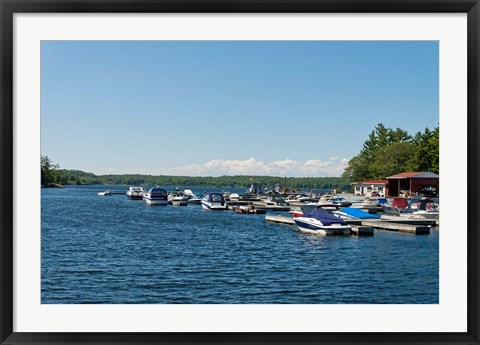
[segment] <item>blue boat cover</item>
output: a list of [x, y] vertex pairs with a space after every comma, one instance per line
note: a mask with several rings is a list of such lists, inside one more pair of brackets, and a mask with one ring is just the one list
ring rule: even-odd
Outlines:
[[319, 207], [310, 212], [306, 214], [304, 212], [303, 217], [305, 217], [314, 218], [320, 221], [323, 225], [328, 226], [333, 224], [337, 224], [346, 225], [346, 222], [340, 218], [334, 215], [327, 212]]
[[378, 219], [381, 218], [377, 215], [373, 215], [366, 212], [362, 210], [357, 208], [353, 208], [345, 207], [346, 208], [341, 208], [341, 211], [351, 216], [361, 219]]

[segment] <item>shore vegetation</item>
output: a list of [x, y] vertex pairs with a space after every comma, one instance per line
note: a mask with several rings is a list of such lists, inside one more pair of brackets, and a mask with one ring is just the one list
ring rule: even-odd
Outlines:
[[367, 140], [365, 141], [359, 154], [353, 157], [350, 161], [342, 176], [354, 182], [375, 179], [384, 179], [388, 176], [394, 175], [403, 172], [428, 172], [439, 173], [439, 127], [432, 129], [426, 128], [423, 132], [419, 131], [413, 136], [406, 131], [399, 128], [395, 129], [388, 128], [380, 123], [375, 128], [369, 135]]

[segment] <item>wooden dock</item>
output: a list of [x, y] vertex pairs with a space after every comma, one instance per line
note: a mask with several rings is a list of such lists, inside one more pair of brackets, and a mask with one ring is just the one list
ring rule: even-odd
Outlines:
[[[419, 234], [430, 234], [430, 226], [417, 225], [411, 224], [402, 224], [393, 222], [389, 222], [380, 220], [361, 220], [363, 221], [355, 220], [346, 220], [347, 224], [352, 225], [352, 229], [351, 233], [353, 233], [356, 235], [369, 235], [374, 233], [374, 228], [392, 231], [408, 233]], [[293, 218], [284, 216], [280, 216], [266, 215], [265, 220], [271, 222], [280, 223], [284, 224], [295, 225]]]
[[432, 226], [436, 226], [437, 224], [437, 220], [433, 219], [417, 218], [409, 218], [400, 216], [388, 215], [382, 215], [381, 217], [381, 221], [385, 221], [394, 223], [403, 224], [415, 225]]
[[376, 221], [371, 220], [369, 221], [362, 221], [362, 225], [369, 226], [376, 228], [385, 230], [403, 232], [407, 233], [420, 234], [430, 234], [430, 226], [419, 225], [409, 224], [404, 224], [402, 223], [378, 220]]

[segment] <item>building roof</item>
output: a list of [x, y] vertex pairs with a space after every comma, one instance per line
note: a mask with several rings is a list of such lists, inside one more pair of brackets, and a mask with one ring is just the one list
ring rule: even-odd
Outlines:
[[351, 184], [364, 184], [368, 185], [375, 184], [386, 184], [389, 182], [386, 180], [366, 180], [368, 181], [354, 182]]
[[402, 173], [387, 177], [387, 179], [397, 179], [416, 178], [439, 178], [439, 176], [440, 175], [429, 172], [404, 172]]

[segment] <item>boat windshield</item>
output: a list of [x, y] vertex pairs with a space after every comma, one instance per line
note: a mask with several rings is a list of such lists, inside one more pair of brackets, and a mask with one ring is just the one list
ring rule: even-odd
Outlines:
[[220, 194], [211, 194], [211, 201], [216, 202], [223, 202], [223, 200], [224, 200], [222, 195]]
[[152, 189], [151, 192], [151, 196], [158, 197], [162, 197], [167, 196], [167, 192], [163, 189]]

